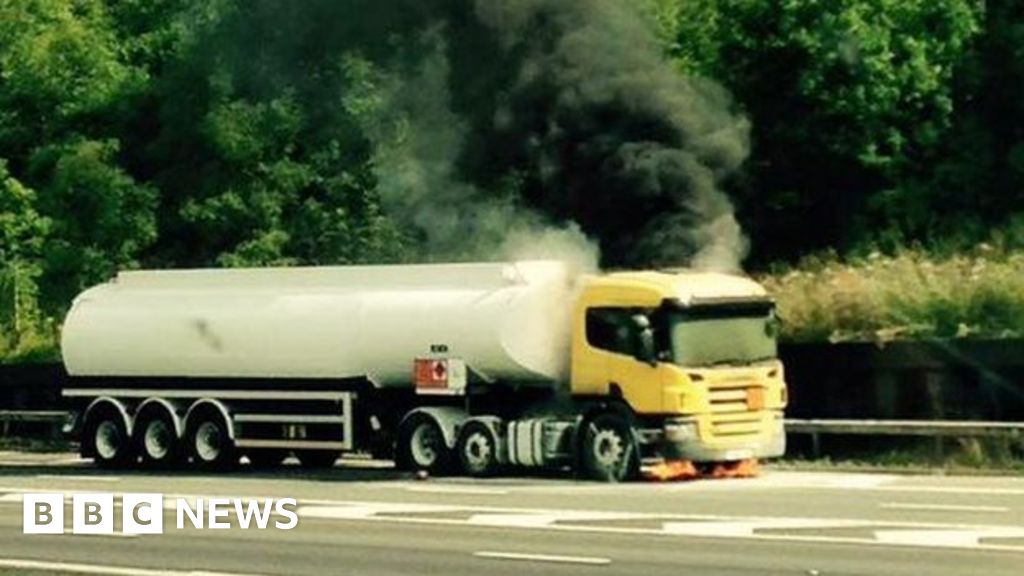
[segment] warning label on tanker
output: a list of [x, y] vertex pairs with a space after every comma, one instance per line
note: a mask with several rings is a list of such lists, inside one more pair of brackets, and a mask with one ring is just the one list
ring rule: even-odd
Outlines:
[[453, 359], [416, 359], [414, 369], [415, 385], [418, 393], [460, 394], [464, 391], [466, 379], [465, 365], [461, 360]]

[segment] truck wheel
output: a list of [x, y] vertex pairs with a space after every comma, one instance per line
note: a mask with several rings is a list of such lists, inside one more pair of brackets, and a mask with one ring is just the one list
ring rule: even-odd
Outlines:
[[499, 467], [497, 439], [492, 429], [480, 421], [471, 421], [463, 427], [458, 440], [456, 449], [462, 469], [466, 473], [471, 476], [482, 477], [495, 475]]
[[440, 426], [430, 416], [416, 415], [403, 425], [403, 429], [399, 437], [399, 465], [415, 472], [424, 471], [434, 475], [444, 473], [449, 470], [452, 456], [447, 446]]
[[186, 436], [190, 454], [195, 465], [204, 469], [221, 469], [235, 465], [238, 459], [234, 444], [229, 434], [227, 425], [219, 414], [210, 412], [202, 415], [189, 424]]
[[91, 455], [96, 465], [103, 468], [117, 468], [127, 466], [131, 461], [134, 454], [132, 444], [121, 416], [114, 408], [100, 408], [94, 414], [90, 415], [84, 428], [82, 438], [82, 453]]
[[631, 430], [625, 418], [613, 413], [606, 413], [598, 416], [587, 423], [583, 436], [582, 459], [585, 475], [591, 479], [609, 482], [619, 482], [633, 478], [638, 472], [638, 454]]
[[175, 429], [174, 424], [169, 415], [162, 411], [152, 411], [136, 421], [135, 432], [135, 447], [141, 457], [141, 461], [144, 466], [155, 468], [170, 467], [180, 462], [180, 444]]
[[299, 460], [302, 467], [310, 469], [323, 469], [332, 468], [340, 456], [340, 452], [331, 450], [304, 450], [302, 451], [297, 451], [296, 455]]

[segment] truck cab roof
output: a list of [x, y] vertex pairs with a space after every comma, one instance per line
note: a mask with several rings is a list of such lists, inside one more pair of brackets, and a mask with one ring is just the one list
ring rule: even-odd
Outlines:
[[647, 292], [660, 301], [672, 300], [683, 306], [724, 302], [747, 301], [769, 301], [768, 294], [762, 286], [748, 277], [735, 274], [702, 271], [687, 269], [679, 269], [667, 271], [644, 271], [614, 272], [591, 279], [590, 286], [611, 289], [629, 289]]

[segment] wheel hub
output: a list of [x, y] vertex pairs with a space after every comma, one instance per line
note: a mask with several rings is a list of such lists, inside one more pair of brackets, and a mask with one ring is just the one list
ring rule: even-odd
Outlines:
[[429, 467], [435, 463], [439, 455], [439, 447], [442, 441], [437, 430], [432, 426], [424, 424], [419, 426], [414, 430], [410, 442], [411, 454], [416, 465], [424, 468]]
[[601, 429], [594, 435], [593, 442], [595, 459], [601, 465], [608, 468], [618, 465], [622, 460], [625, 451], [623, 438], [614, 430], [610, 429]]
[[465, 458], [468, 464], [475, 469], [481, 469], [486, 467], [490, 463], [493, 456], [493, 448], [489, 438], [482, 432], [475, 432], [466, 439], [465, 446]]
[[220, 429], [214, 422], [203, 422], [196, 431], [195, 438], [195, 452], [204, 462], [212, 462], [216, 460], [220, 454], [222, 441]]
[[170, 430], [166, 423], [162, 420], [153, 420], [148, 425], [145, 431], [144, 440], [144, 447], [148, 456], [154, 460], [161, 460], [167, 457], [171, 447], [172, 439], [172, 435]]
[[106, 460], [110, 460], [114, 458], [121, 446], [123, 439], [119, 427], [113, 421], [105, 420], [97, 426], [95, 433], [94, 443], [97, 454], [102, 458]]

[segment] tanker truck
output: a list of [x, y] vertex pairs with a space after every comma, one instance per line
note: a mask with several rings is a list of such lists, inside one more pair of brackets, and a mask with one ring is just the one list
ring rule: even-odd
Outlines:
[[618, 481], [636, 475], [642, 466], [684, 461], [703, 465], [774, 457], [784, 453], [783, 409], [787, 401], [782, 366], [776, 355], [777, 322], [772, 301], [759, 284], [742, 276], [682, 270], [580, 274], [560, 261], [529, 262], [195, 270], [127, 271], [78, 295], [65, 319], [61, 346], [69, 381], [61, 393], [73, 409], [82, 456], [108, 467], [190, 465], [210, 469], [237, 465], [244, 455], [254, 466], [276, 466], [292, 454], [306, 467], [331, 466], [342, 453], [358, 453], [393, 459], [399, 467], [432, 474], [453, 473], [484, 476], [519, 467], [570, 470], [582, 477]]

